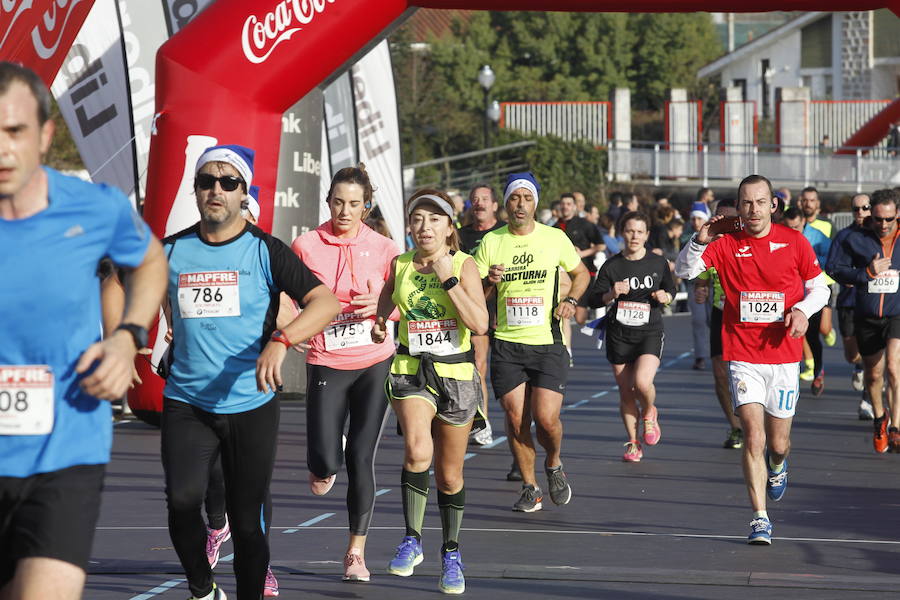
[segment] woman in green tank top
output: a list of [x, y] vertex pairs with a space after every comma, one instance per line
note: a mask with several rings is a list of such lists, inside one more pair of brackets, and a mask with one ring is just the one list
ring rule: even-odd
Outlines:
[[421, 534], [429, 487], [429, 470], [433, 457], [439, 510], [443, 529], [441, 591], [452, 594], [463, 593], [465, 585], [458, 541], [465, 500], [463, 468], [469, 433], [480, 414], [482, 390], [470, 340], [471, 334], [485, 335], [488, 325], [488, 314], [477, 268], [473, 259], [459, 250], [456, 229], [453, 225], [454, 212], [449, 197], [437, 190], [423, 189], [412, 195], [407, 208], [411, 233], [416, 249], [394, 258], [390, 276], [381, 293], [372, 338], [378, 344], [386, 338], [386, 321], [396, 305], [401, 315], [398, 337], [399, 344], [386, 385], [406, 443], [401, 482], [406, 534], [388, 568], [390, 573], [408, 577], [423, 559]]

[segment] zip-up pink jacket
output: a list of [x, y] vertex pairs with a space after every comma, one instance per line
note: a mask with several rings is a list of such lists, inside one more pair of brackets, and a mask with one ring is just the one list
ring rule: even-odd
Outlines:
[[351, 305], [352, 297], [372, 291], [379, 294], [389, 276], [391, 261], [400, 251], [392, 241], [363, 224], [355, 238], [339, 238], [334, 235], [331, 219], [315, 229], [295, 238], [291, 248], [324, 285], [329, 287], [341, 303], [342, 311], [326, 329], [312, 338], [306, 359], [308, 363], [344, 370], [363, 369], [386, 359], [394, 353], [394, 344], [387, 340], [381, 344], [373, 344], [369, 333], [375, 316], [363, 320], [352, 314], [361, 307]]

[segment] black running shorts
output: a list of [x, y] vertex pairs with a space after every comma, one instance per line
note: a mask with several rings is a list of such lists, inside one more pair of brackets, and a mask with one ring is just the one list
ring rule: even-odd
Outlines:
[[854, 323], [855, 333], [860, 353], [863, 357], [875, 354], [885, 348], [888, 340], [900, 338], [900, 315], [891, 317], [877, 318], [862, 317], [856, 319]]
[[854, 315], [854, 307], [837, 307], [838, 319], [838, 327], [842, 337], [846, 338], [855, 336]]
[[11, 477], [0, 477], [0, 589], [13, 578], [18, 560], [26, 558], [49, 558], [62, 560], [85, 570], [89, 560], [95, 527], [98, 517], [105, 470], [105, 465], [81, 465], [23, 478]]
[[511, 342], [493, 338], [492, 343], [490, 364], [492, 385], [495, 397], [499, 398], [523, 383], [561, 393], [565, 393], [569, 364], [569, 354], [563, 344], [533, 345]]
[[723, 355], [722, 334], [722, 328], [723, 310], [713, 307], [710, 314], [709, 334], [710, 344], [710, 357], [720, 357]]
[[605, 336], [606, 352], [607, 358], [611, 364], [626, 364], [634, 362], [640, 355], [649, 354], [661, 357], [664, 344], [664, 333], [663, 329], [655, 330], [632, 330], [627, 327], [612, 326], [607, 328]]

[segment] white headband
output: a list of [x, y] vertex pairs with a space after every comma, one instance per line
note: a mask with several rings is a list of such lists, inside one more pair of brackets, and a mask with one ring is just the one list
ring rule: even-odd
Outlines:
[[513, 181], [508, 185], [504, 194], [504, 204], [516, 189], [524, 188], [532, 192], [536, 203], [539, 201], [539, 194], [533, 182], [527, 179], [518, 179]]
[[455, 217], [455, 212], [452, 206], [445, 200], [438, 196], [429, 194], [425, 194], [415, 198], [410, 204], [407, 210], [408, 215], [412, 213], [419, 205], [425, 202], [430, 202], [435, 204], [453, 220]]
[[195, 173], [199, 173], [200, 169], [206, 164], [210, 162], [222, 162], [232, 165], [239, 173], [246, 184], [248, 191], [252, 178], [252, 170], [244, 158], [228, 148], [217, 147], [209, 150], [200, 156], [197, 162]]

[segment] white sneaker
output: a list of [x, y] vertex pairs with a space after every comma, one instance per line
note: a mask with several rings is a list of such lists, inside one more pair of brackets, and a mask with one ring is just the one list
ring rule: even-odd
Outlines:
[[490, 423], [486, 421], [486, 427], [483, 429], [473, 434], [473, 441], [477, 444], [483, 446], [493, 443], [492, 431]]
[[854, 369], [851, 375], [851, 384], [854, 390], [859, 391], [863, 391], [864, 387], [864, 371]]
[[873, 409], [871, 403], [864, 398], [860, 402], [858, 410], [858, 414], [859, 420], [873, 420], [874, 416]]

